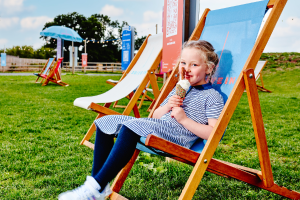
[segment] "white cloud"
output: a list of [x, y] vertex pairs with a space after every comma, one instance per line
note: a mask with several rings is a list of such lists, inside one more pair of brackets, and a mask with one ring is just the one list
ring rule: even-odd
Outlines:
[[25, 29], [34, 29], [42, 27], [46, 22], [49, 22], [53, 20], [53, 19], [46, 16], [41, 16], [39, 17], [27, 17], [22, 19], [20, 23], [22, 28]]
[[0, 39], [0, 46], [2, 46], [8, 43], [8, 40], [6, 39]]
[[110, 17], [114, 17], [122, 15], [124, 12], [124, 10], [120, 8], [118, 8], [112, 5], [108, 5], [108, 4], [106, 5], [101, 9], [100, 14], [106, 15]]
[[42, 47], [45, 43], [45, 41], [41, 39], [40, 39], [34, 43], [33, 46], [34, 49], [38, 49]]
[[5, 29], [10, 27], [13, 26], [19, 22], [19, 18], [17, 17], [13, 17], [11, 18], [0, 18], [0, 29]]
[[162, 19], [162, 12], [155, 12], [151, 11], [147, 11], [143, 13], [143, 17], [144, 21], [149, 21]]
[[23, 9], [23, 1], [25, 0], [0, 0], [0, 11], [3, 13], [7, 13], [9, 14], [22, 11]]
[[289, 17], [287, 20], [287, 24], [291, 26], [300, 27], [300, 18], [294, 17]]
[[[145, 36], [147, 36], [149, 34], [154, 35], [152, 34], [156, 34], [156, 23], [142, 23], [140, 24], [134, 24], [132, 25], [136, 28], [137, 34], [138, 37]], [[162, 32], [162, 28], [160, 23], [158, 26], [158, 33], [161, 33]]]

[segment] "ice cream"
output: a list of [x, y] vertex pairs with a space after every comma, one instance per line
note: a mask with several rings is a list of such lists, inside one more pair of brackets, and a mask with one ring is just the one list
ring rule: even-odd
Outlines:
[[181, 80], [177, 83], [176, 88], [176, 95], [181, 96], [179, 97], [184, 98], [186, 93], [188, 90], [190, 86], [190, 84], [188, 80], [184, 79], [185, 75], [185, 70], [186, 69], [182, 68], [181, 73], [181, 78], [184, 80]]

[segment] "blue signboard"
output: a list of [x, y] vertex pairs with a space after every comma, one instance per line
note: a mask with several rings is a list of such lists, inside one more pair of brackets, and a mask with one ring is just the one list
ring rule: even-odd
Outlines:
[[122, 70], [126, 70], [130, 63], [133, 57], [134, 47], [134, 27], [130, 26], [125, 26], [127, 27], [123, 27], [122, 32]]
[[1, 66], [6, 66], [6, 53], [1, 53]]

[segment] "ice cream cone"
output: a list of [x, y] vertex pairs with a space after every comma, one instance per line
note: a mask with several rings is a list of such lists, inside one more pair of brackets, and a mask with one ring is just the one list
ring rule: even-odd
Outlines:
[[186, 93], [186, 90], [182, 88], [180, 84], [177, 84], [176, 87], [176, 95], [181, 96], [179, 97], [184, 98]]

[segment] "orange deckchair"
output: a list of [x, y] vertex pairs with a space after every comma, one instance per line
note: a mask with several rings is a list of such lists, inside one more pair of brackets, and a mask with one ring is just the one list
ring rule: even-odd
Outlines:
[[[48, 75], [52, 65], [55, 61], [55, 59], [53, 58], [49, 58], [45, 65], [44, 66], [40, 73], [34, 73], [34, 75], [38, 76], [38, 77], [35, 82], [36, 84], [38, 80], [38, 79], [46, 75]], [[43, 81], [42, 79], [41, 83]]]
[[45, 80], [42, 85], [42, 86], [46, 86], [49, 82], [52, 82], [62, 86], [70, 86], [66, 83], [62, 82], [60, 74], [58, 68], [59, 70], [59, 67], [63, 59], [64, 58], [59, 58], [56, 62], [53, 68], [52, 67], [48, 75], [46, 74], [40, 76], [45, 79]]
[[[213, 173], [226, 177], [231, 177], [261, 188], [292, 199], [300, 199], [300, 193], [279, 186], [274, 182], [264, 128], [254, 73], [254, 69], [269, 39], [276, 24], [287, 1], [288, 0], [270, 0], [267, 5], [267, 8], [272, 8], [269, 16], [264, 26], [246, 60], [238, 77], [231, 80], [235, 83], [228, 98], [224, 108], [214, 128], [201, 153], [185, 148], [173, 143], [157, 137], [153, 135], [148, 135], [145, 142], [146, 147], [155, 148], [173, 156], [173, 159], [195, 166], [179, 198], [187, 200], [192, 199], [195, 192], [206, 170]], [[254, 130], [258, 152], [261, 167], [261, 171], [218, 160], [212, 158], [215, 151], [220, 141], [234, 111], [245, 89], [247, 92]], [[113, 194], [109, 197], [113, 200], [118, 199], [127, 199], [118, 194], [134, 162], [138, 156], [140, 150], [136, 150], [132, 158], [129, 162], [121, 171], [116, 178], [112, 186]], [[154, 109], [158, 107], [177, 83], [178, 79], [178, 64], [177, 64], [160, 95], [156, 102], [152, 111], [148, 117], [151, 117]], [[210, 16], [210, 10], [206, 9], [191, 37], [190, 40], [197, 40], [202, 37], [206, 30], [206, 23]], [[221, 84], [229, 84], [230, 79], [220, 77], [216, 77], [217, 79], [213, 81]], [[233, 63], [230, 57], [224, 54], [220, 56], [220, 62], [224, 61]], [[261, 10], [264, 14], [265, 7]], [[220, 73], [225, 72], [221, 68]], [[218, 25], [219, 21], [214, 21]], [[231, 42], [235, 39], [233, 36]], [[244, 30], [250, 30], [245, 28]]]

